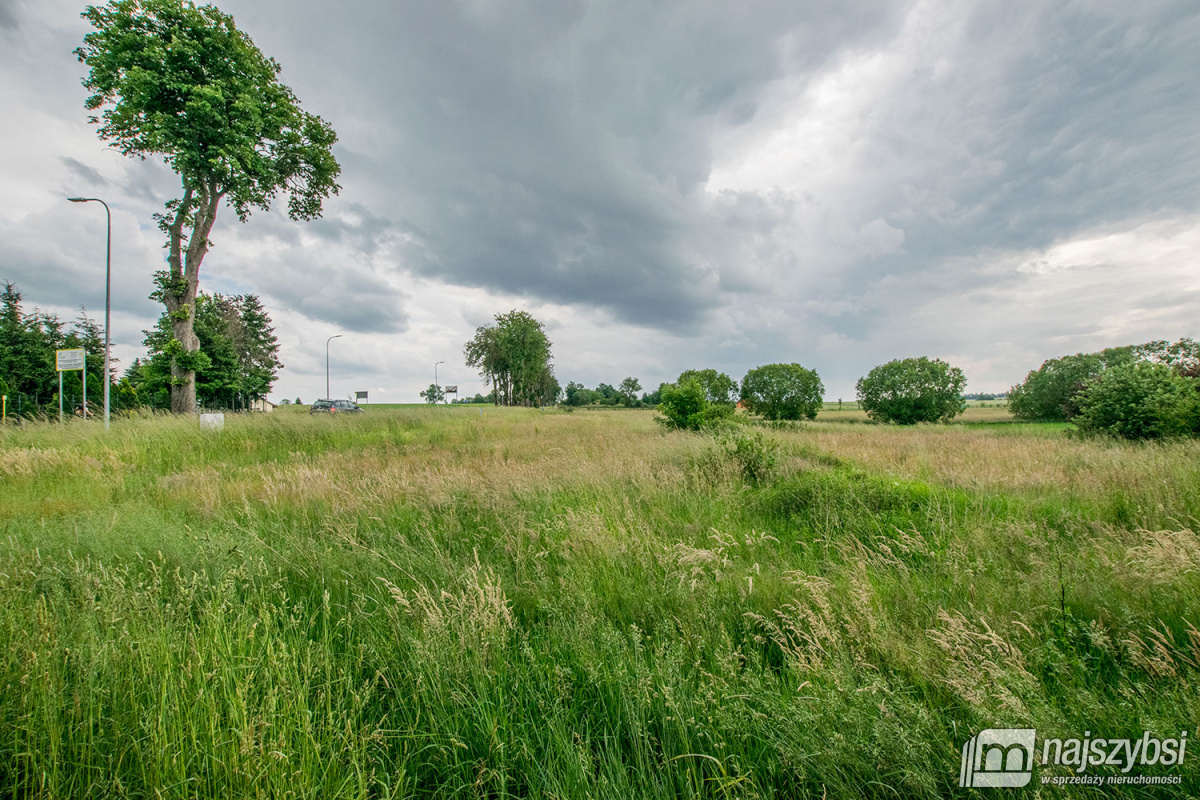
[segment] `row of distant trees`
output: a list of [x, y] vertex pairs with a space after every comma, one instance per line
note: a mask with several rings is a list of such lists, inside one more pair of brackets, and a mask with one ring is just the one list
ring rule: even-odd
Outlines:
[[[794, 362], [765, 365], [749, 370], [739, 385], [730, 376], [711, 369], [686, 371], [673, 383], [660, 386], [662, 420], [667, 426], [696, 430], [721, 424], [731, 416], [738, 401], [750, 413], [772, 421], [814, 419], [823, 405], [824, 387], [816, 371]], [[857, 383], [859, 404], [874, 420], [903, 424], [946, 420], [962, 412], [965, 407], [962, 390], [966, 382], [961, 370], [944, 362], [923, 357], [893, 361], [875, 368]]]
[[[1044, 422], [1071, 422], [1080, 432], [1144, 439], [1200, 435], [1200, 344], [1186, 337], [1176, 342], [1161, 340], [1048, 360], [1005, 395], [1009, 409], [1017, 419]], [[661, 385], [653, 398], [667, 425], [698, 430], [729, 418], [738, 399], [750, 412], [771, 420], [813, 419], [822, 404], [823, 387], [816, 372], [795, 364], [769, 364], [749, 371], [739, 386], [729, 376], [712, 369], [684, 371], [674, 383]], [[967, 399], [996, 400], [996, 394], [964, 395], [966, 380], [962, 370], [941, 360], [924, 357], [895, 360], [876, 367], [856, 383], [858, 405], [877, 421], [901, 424], [946, 421], [964, 412]], [[630, 395], [602, 384], [598, 390], [587, 390], [569, 383], [566, 403], [613, 402], [618, 398], [632, 406]]]
[[[268, 394], [282, 366], [278, 357], [279, 346], [269, 315], [253, 294], [231, 296], [198, 294], [193, 312], [199, 347], [186, 356], [194, 371], [199, 405], [210, 408], [243, 408]], [[0, 297], [0, 394], [9, 395], [9, 413], [33, 414], [56, 407], [59, 400], [55, 350], [82, 348], [85, 352], [88, 405], [101, 402], [103, 390], [103, 336], [98, 324], [84, 312], [69, 325], [56, 315], [36, 309], [27, 312], [22, 306], [22, 296], [15, 285], [7, 282]], [[111, 390], [113, 408], [126, 410], [144, 406], [169, 409], [173, 377], [172, 360], [180, 356], [167, 314], [161, 315], [154, 328], [143, 332], [147, 356], [135, 359]], [[63, 401], [73, 408], [84, 396], [81, 371], [63, 372]]]
[[639, 396], [642, 386], [637, 378], [627, 376], [617, 387], [601, 382], [595, 389], [588, 389], [581, 383], [569, 382], [563, 391], [562, 404], [568, 407], [580, 407], [589, 405], [612, 406], [622, 406], [628, 408], [635, 408], [651, 405], [657, 405], [658, 400], [657, 393], [644, 393]]
[[[100, 400], [103, 390], [103, 336], [98, 326], [82, 309], [78, 318], [68, 324], [57, 316], [37, 309], [27, 313], [22, 306], [22, 295], [13, 283], [5, 283], [0, 299], [0, 393], [9, 396], [9, 413], [30, 414], [59, 405], [59, 378], [56, 368], [55, 351], [61, 349], [83, 349], [86, 353], [86, 376], [88, 401]], [[83, 375], [81, 371], [63, 372], [64, 402], [73, 408], [83, 397]]]
[[[631, 407], [650, 405], [660, 410], [667, 425], [695, 430], [731, 417], [739, 402], [751, 413], [769, 420], [814, 419], [823, 402], [824, 387], [816, 371], [795, 363], [766, 364], [747, 371], [740, 384], [727, 374], [711, 368], [684, 371], [673, 383], [663, 383], [654, 392], [638, 395], [642, 388], [637, 378], [627, 377], [616, 387], [602, 382], [595, 390], [570, 381], [563, 392], [553, 372], [551, 346], [543, 325], [526, 312], [513, 311], [495, 316], [495, 323], [479, 327], [464, 349], [467, 365], [478, 368], [494, 404], [534, 406], [560, 402], [569, 408], [596, 404]], [[920, 358], [894, 361], [876, 368], [858, 382], [859, 403], [874, 419], [905, 424], [950, 419], [966, 407], [962, 394], [966, 381], [961, 370], [942, 361]], [[442, 400], [440, 387], [432, 385], [421, 394], [429, 403]]]

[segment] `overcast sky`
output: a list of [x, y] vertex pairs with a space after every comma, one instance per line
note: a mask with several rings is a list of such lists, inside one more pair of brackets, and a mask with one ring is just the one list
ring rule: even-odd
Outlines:
[[[755, 365], [792, 360], [819, 370], [829, 398], [852, 398], [857, 377], [892, 358], [927, 355], [961, 366], [973, 391], [1003, 391], [1048, 357], [1128, 343], [1200, 335], [1200, 7], [1189, 1], [809, 2], [407, 0], [401, 3], [312, 0], [225, 0], [219, 4], [283, 68], [282, 80], [337, 131], [342, 190], [318, 222], [294, 224], [281, 213], [259, 213], [244, 224], [223, 208], [200, 276], [203, 291], [258, 294], [275, 321], [285, 365], [271, 399], [324, 395], [326, 338], [331, 336], [332, 395], [367, 389], [375, 401], [415, 402], [434, 374], [468, 394], [487, 390], [463, 363], [462, 345], [497, 313], [524, 308], [547, 325], [560, 382], [615, 383], [632, 374], [648, 389], [688, 368], [716, 367], [739, 379]], [[165, 251], [151, 215], [179, 193], [176, 177], [160, 163], [127, 159], [100, 143], [84, 109], [83, 68], [71, 54], [88, 29], [77, 1], [0, 0], [0, 279], [17, 283], [29, 308], [103, 315], [104, 208], [66, 203], [66, 195], [99, 195], [113, 206], [114, 354], [125, 364], [141, 353], [141, 335], [160, 311], [147, 297]]]

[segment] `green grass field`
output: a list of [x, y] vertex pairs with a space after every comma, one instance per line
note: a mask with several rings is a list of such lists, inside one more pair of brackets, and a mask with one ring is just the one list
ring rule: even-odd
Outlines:
[[[0, 429], [0, 797], [543, 798], [1115, 796], [1115, 790], [1045, 787], [970, 791], [957, 789], [962, 743], [982, 728], [1035, 727], [1040, 736], [1195, 736], [1200, 694], [1200, 443], [1132, 444], [1070, 438], [1061, 427], [1014, 424], [1000, 407], [972, 409], [964, 423], [906, 429], [862, 423], [852, 410], [824, 412], [815, 423], [716, 436], [664, 432], [645, 410], [611, 414], [464, 407], [374, 408], [362, 415], [312, 416], [289, 408], [270, 415], [228, 417], [222, 434], [201, 434], [194, 419], [117, 419], [108, 434], [96, 423]], [[1180, 768], [1145, 767], [1145, 775], [1182, 774], [1183, 787], [1122, 788], [1124, 797], [1186, 796], [1200, 790], [1194, 754]]]

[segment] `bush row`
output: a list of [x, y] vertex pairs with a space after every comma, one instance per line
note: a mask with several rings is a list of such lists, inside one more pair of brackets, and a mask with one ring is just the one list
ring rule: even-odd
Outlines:
[[1010, 410], [1017, 418], [1032, 421], [1072, 422], [1080, 432], [1111, 435], [1131, 439], [1147, 439], [1200, 435], [1200, 344], [1185, 337], [1177, 342], [1156, 341], [1086, 354], [1080, 353], [1049, 360], [1027, 375], [1025, 381], [1010, 390], [1008, 401]]

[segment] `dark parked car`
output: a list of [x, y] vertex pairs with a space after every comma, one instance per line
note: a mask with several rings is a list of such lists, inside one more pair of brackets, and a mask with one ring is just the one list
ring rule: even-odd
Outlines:
[[310, 414], [323, 413], [361, 413], [362, 409], [354, 402], [347, 400], [338, 400], [322, 399], [314, 402], [310, 409]]

